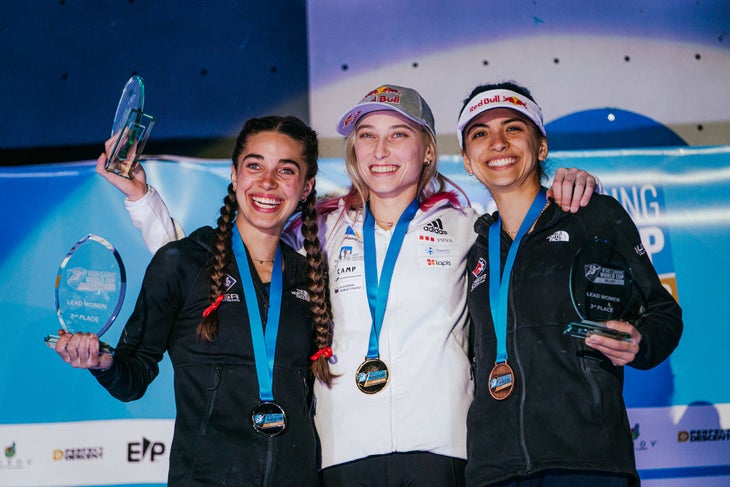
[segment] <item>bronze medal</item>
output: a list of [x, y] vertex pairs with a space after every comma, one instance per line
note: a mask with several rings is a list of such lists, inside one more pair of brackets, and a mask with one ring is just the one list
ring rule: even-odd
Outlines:
[[505, 362], [500, 363], [496, 363], [489, 376], [488, 385], [488, 389], [491, 396], [496, 400], [503, 400], [511, 396], [514, 389], [514, 373], [510, 366]]
[[267, 437], [272, 437], [281, 433], [286, 429], [287, 423], [286, 415], [282, 407], [275, 403], [269, 401], [265, 401], [258, 404], [251, 413], [251, 425], [256, 432]]
[[384, 362], [379, 359], [366, 359], [358, 368], [355, 379], [357, 387], [365, 394], [374, 394], [379, 392], [387, 385], [389, 378], [389, 373], [387, 367]]

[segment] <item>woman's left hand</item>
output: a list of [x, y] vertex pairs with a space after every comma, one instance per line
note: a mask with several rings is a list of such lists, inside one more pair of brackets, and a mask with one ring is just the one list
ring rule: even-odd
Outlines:
[[557, 169], [554, 177], [552, 186], [548, 193], [564, 211], [573, 213], [577, 212], [579, 208], [587, 205], [594, 191], [597, 184], [597, 179], [588, 172], [574, 168], [562, 168]]
[[623, 366], [633, 361], [639, 351], [639, 347], [642, 337], [640, 333], [634, 326], [627, 322], [616, 320], [612, 320], [605, 322], [608, 328], [628, 333], [632, 336], [629, 341], [622, 341], [607, 337], [594, 334], [586, 338], [585, 343], [590, 347], [602, 353], [611, 361], [614, 366]]

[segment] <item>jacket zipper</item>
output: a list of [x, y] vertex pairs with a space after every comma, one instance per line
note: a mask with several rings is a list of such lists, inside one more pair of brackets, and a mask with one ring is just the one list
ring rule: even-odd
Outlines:
[[267, 487], [270, 485], [271, 477], [271, 473], [273, 462], [274, 438], [267, 438], [267, 451], [265, 463], [265, 469], [263, 479], [262, 487]]
[[[518, 370], [522, 382], [518, 412], [519, 416], [519, 441], [525, 462], [526, 470], [526, 475], [532, 475], [532, 470], [531, 459], [526, 442], [525, 425], [525, 416], [524, 412], [526, 393], [525, 375], [523, 367], [520, 360], [517, 343], [517, 338], [518, 330], [516, 318], [517, 314], [515, 310], [514, 294], [509, 292], [509, 311], [512, 315], [513, 331], [514, 329], [512, 342], [513, 346], [515, 365]], [[514, 283], [515, 274], [513, 269], [510, 281]], [[523, 243], [530, 237], [527, 234]]]
[[[519, 416], [519, 427], [520, 431], [519, 438], [520, 444], [525, 461], [525, 474], [529, 476], [533, 474], [533, 468], [531, 458], [526, 441], [525, 424], [525, 416], [524, 412], [525, 408], [526, 390], [526, 377], [519, 356], [517, 344], [517, 335], [518, 331], [517, 322], [517, 312], [513, 293], [509, 293], [509, 310], [512, 314], [513, 327], [514, 331], [513, 336], [513, 348], [515, 355], [515, 364], [518, 369], [523, 382], [520, 395]], [[538, 217], [535, 223], [536, 228], [531, 232], [525, 235], [521, 243], [526, 246], [529, 241], [542, 229], [537, 227], [537, 223], [543, 215], [541, 213]], [[515, 266], [513, 269], [510, 281], [514, 283], [515, 274], [514, 272]]]

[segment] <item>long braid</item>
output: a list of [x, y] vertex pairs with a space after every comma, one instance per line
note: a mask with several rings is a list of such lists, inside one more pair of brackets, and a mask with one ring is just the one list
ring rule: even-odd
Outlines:
[[312, 363], [312, 371], [315, 377], [330, 388], [334, 377], [330, 370], [328, 360], [331, 355], [332, 333], [331, 311], [329, 305], [327, 274], [327, 264], [323, 256], [318, 235], [317, 213], [315, 208], [316, 196], [316, 190], [312, 189], [302, 208], [302, 234], [304, 238], [304, 246], [309, 266], [309, 272], [307, 285], [310, 298], [310, 307], [315, 334], [315, 343], [318, 351]]
[[218, 318], [217, 309], [226, 290], [226, 270], [232, 261], [232, 231], [238, 206], [232, 184], [228, 184], [228, 195], [223, 200], [224, 204], [221, 208], [212, 244], [213, 256], [213, 262], [209, 269], [211, 284], [209, 299], [211, 306], [207, 309], [203, 319], [196, 330], [196, 334], [199, 339], [210, 342], [214, 341], [218, 330]]

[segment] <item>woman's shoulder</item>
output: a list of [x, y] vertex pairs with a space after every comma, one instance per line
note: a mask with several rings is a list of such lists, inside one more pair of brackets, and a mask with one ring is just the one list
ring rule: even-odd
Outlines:
[[587, 206], [581, 209], [578, 214], [583, 214], [584, 218], [602, 215], [622, 215], [626, 214], [626, 211], [620, 203], [616, 199], [609, 195], [601, 194], [593, 194]]
[[165, 258], [169, 259], [182, 258], [199, 254], [207, 254], [211, 253], [213, 239], [216, 231], [210, 226], [205, 226], [197, 229], [187, 236], [179, 240], [171, 241], [159, 249], [155, 254], [155, 258]]
[[444, 191], [433, 195], [420, 204], [420, 211], [426, 214], [442, 213], [456, 220], [462, 219], [472, 223], [479, 216], [477, 211], [468, 204], [463, 203], [455, 191]]

